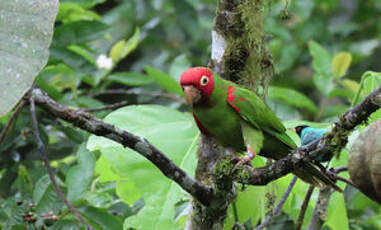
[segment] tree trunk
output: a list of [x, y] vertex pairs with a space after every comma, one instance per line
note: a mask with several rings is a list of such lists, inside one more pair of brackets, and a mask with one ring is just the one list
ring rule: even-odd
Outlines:
[[[263, 28], [262, 13], [264, 5], [262, 0], [219, 0], [216, 18], [212, 35], [212, 52], [209, 67], [224, 77], [254, 91], [260, 96], [264, 98], [270, 78], [273, 72], [273, 68], [271, 55], [265, 48]], [[225, 175], [218, 175], [216, 168], [223, 160], [226, 155], [232, 153], [228, 149], [224, 149], [217, 144], [213, 138], [202, 135], [200, 145], [198, 151], [198, 165], [196, 171], [196, 179], [207, 185], [212, 185], [215, 189], [217, 197], [209, 207], [205, 207], [195, 200], [192, 201], [192, 209], [186, 227], [187, 230], [201, 230], [222, 229], [227, 213], [228, 206], [234, 199], [236, 195], [235, 187], [232, 180]]]

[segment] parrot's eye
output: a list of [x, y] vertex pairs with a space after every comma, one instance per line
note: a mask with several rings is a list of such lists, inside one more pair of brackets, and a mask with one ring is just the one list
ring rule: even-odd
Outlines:
[[200, 80], [200, 84], [203, 86], [207, 85], [209, 81], [209, 78], [206, 76], [202, 76]]

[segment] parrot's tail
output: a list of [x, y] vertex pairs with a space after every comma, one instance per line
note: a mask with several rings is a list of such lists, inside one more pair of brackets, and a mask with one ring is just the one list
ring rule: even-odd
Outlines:
[[300, 168], [294, 171], [293, 173], [297, 176], [304, 181], [313, 185], [321, 188], [326, 186], [330, 186], [331, 187], [335, 190], [341, 193], [344, 191], [333, 182], [328, 176], [323, 173], [318, 169], [311, 163], [307, 163]]

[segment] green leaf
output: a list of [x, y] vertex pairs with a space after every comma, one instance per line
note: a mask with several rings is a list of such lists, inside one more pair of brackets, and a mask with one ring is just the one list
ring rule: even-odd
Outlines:
[[331, 72], [332, 67], [331, 60], [332, 59], [328, 51], [319, 44], [312, 40], [309, 43], [309, 50], [313, 58], [313, 67], [316, 72], [323, 74], [330, 74]]
[[54, 22], [58, 8], [58, 0], [53, 0], [49, 1], [43, 0], [39, 0], [31, 1], [23, 0], [21, 1], [0, 1], [0, 8], [1, 13], [0, 28], [1, 34], [0, 39], [0, 74], [1, 78], [0, 85], [0, 117], [9, 112], [12, 108], [32, 85], [35, 77], [47, 63], [49, 52], [49, 47], [52, 38]]
[[[79, 72], [86, 73], [90, 74], [96, 71], [96, 68], [93, 63], [91, 63], [88, 59], [66, 47], [52, 47], [50, 51], [51, 51], [50, 61], [60, 62], [61, 61], [72, 68], [78, 71]], [[79, 47], [74, 45], [70, 47]]]
[[268, 94], [270, 98], [277, 99], [279, 99], [289, 104], [297, 107], [303, 109], [305, 109], [313, 113], [317, 113], [318, 109], [312, 100], [311, 100], [307, 97], [299, 92], [292, 89], [282, 88], [283, 87], [270, 86], [268, 90]]
[[110, 208], [113, 202], [113, 198], [110, 194], [105, 191], [91, 191], [93, 192], [89, 192], [86, 196], [86, 199], [90, 205], [95, 207], [102, 208]]
[[324, 225], [326, 225], [330, 227], [330, 229], [335, 230], [349, 230], [349, 224], [347, 212], [346, 208], [343, 194], [335, 193], [331, 196], [330, 202], [332, 203], [329, 208], [327, 212], [327, 220]]
[[[107, 139], [95, 136], [90, 136], [87, 147], [90, 149], [99, 149], [110, 165], [112, 170], [122, 178], [128, 178], [133, 182], [144, 200], [145, 205], [137, 215], [126, 219], [124, 229], [128, 227], [133, 227], [139, 229], [175, 229], [176, 224], [174, 220], [175, 212], [175, 204], [180, 200], [188, 198], [188, 196], [177, 184], [172, 181], [167, 179], [156, 167], [145, 158], [129, 149], [124, 148], [119, 144]], [[198, 145], [198, 131], [190, 114], [186, 114], [166, 107], [152, 105], [144, 106], [130, 106], [122, 108], [111, 113], [105, 118], [105, 121], [138, 135], [146, 138], [176, 164], [193, 176], [196, 165], [195, 153]]]
[[107, 81], [115, 82], [131, 86], [140, 86], [150, 84], [153, 82], [153, 78], [151, 76], [143, 74], [128, 72], [120, 72], [118, 73], [114, 73], [107, 77]]
[[57, 16], [57, 21], [62, 21], [63, 23], [67, 23], [77, 21], [86, 20], [91, 21], [96, 20], [100, 20], [101, 18], [98, 14], [92, 11], [84, 9], [84, 8], [77, 4], [69, 2], [63, 2], [61, 1], [59, 8], [59, 12]]
[[305, 125], [310, 126], [314, 128], [330, 128], [331, 124], [330, 123], [314, 122], [299, 120], [295, 120], [297, 121], [284, 121], [283, 123], [286, 128], [293, 128], [300, 125]]
[[79, 226], [78, 221], [66, 219], [62, 219], [58, 221], [50, 228], [48, 229], [55, 230], [78, 230], [79, 228]]
[[18, 182], [18, 189], [22, 196], [22, 199], [27, 200], [31, 198], [31, 195], [33, 191], [33, 185], [28, 171], [25, 166], [21, 165], [19, 166], [17, 182]]
[[79, 5], [84, 8], [89, 8], [93, 7], [98, 4], [104, 3], [107, 0], [60, 0], [61, 4], [64, 3], [74, 3]]
[[178, 23], [182, 26], [189, 36], [191, 36], [197, 38], [201, 35], [200, 34], [194, 31], [198, 31], [200, 26], [199, 27], [198, 18], [198, 14], [194, 7], [185, 0], [177, 0], [173, 2], [176, 12]]
[[364, 96], [365, 96], [369, 95], [371, 92], [381, 85], [381, 72], [379, 72], [367, 71], [364, 75], [364, 92], [363, 90]]
[[54, 93], [53, 97], [56, 93], [58, 93], [53, 91], [58, 91], [61, 92], [67, 89], [71, 89], [75, 96], [77, 93], [77, 87], [80, 83], [83, 76], [83, 74], [77, 72], [73, 69], [63, 64], [59, 64], [59, 65], [52, 66], [48, 66], [39, 74], [38, 78], [42, 78], [38, 80], [40, 84], [43, 78], [43, 81], [44, 79], [46, 84], [47, 82], [50, 86], [56, 90], [52, 91], [49, 91]]
[[359, 90], [360, 86], [358, 82], [348, 79], [343, 79], [345, 80], [341, 80], [340, 83], [344, 88], [354, 93], [355, 93]]
[[313, 77], [313, 79], [314, 83], [321, 93], [325, 96], [329, 96], [329, 95], [334, 89], [334, 85], [330, 76], [317, 73], [315, 73]]
[[183, 96], [183, 92], [178, 82], [175, 80], [169, 75], [159, 70], [149, 66], [145, 66], [145, 69], [148, 75], [150, 75], [160, 86], [166, 90], [171, 93], [177, 94], [181, 96]]
[[122, 180], [117, 183], [116, 192], [119, 197], [126, 203], [132, 206], [141, 196], [138, 189], [136, 188], [135, 184], [131, 181], [126, 180]]
[[169, 70], [169, 75], [174, 77], [175, 79], [179, 81], [180, 79], [181, 74], [187, 69], [191, 67], [191, 63], [190, 61], [185, 54], [181, 54], [175, 58], [172, 62], [171, 66]]
[[110, 164], [107, 160], [102, 154], [97, 161], [95, 169], [96, 175], [99, 175], [99, 181], [102, 182], [117, 181], [121, 179], [119, 175], [114, 172], [111, 168]]
[[109, 27], [108, 25], [100, 22], [94, 21], [77, 21], [65, 24], [64, 24], [56, 28], [54, 32], [53, 42], [53, 46], [63, 47], [75, 44], [85, 43], [99, 38], [104, 35], [107, 31]]
[[[235, 203], [237, 209], [238, 219], [242, 222], [244, 222], [251, 218], [251, 222], [255, 225], [259, 220], [265, 216], [265, 200], [267, 188], [264, 186], [250, 186], [243, 191], [240, 191], [237, 196]], [[232, 205], [231, 207], [229, 207], [227, 220], [224, 229], [232, 229], [234, 222], [234, 217]]]
[[66, 185], [68, 189], [67, 197], [70, 203], [74, 203], [83, 198], [85, 194], [88, 189], [92, 179], [95, 165], [95, 159], [94, 154], [88, 151], [84, 145], [81, 145], [78, 150], [77, 153], [78, 165], [71, 167], [67, 174], [66, 179]]
[[353, 97], [352, 106], [353, 106], [359, 102], [361, 98], [360, 96], [362, 92], [362, 97], [364, 97], [368, 95], [379, 86], [381, 85], [381, 72], [366, 71], [363, 75], [362, 74], [360, 85], [358, 90], [354, 98]]
[[35, 185], [35, 187], [33, 193], [33, 200], [36, 205], [36, 212], [40, 214], [46, 212], [53, 211], [53, 213], [57, 214], [62, 207], [65, 207], [62, 201], [58, 196], [54, 188], [51, 184], [50, 180], [49, 175], [45, 175], [39, 179]]
[[331, 91], [333, 90], [334, 86], [333, 82], [332, 81], [332, 66], [331, 57], [327, 50], [325, 49], [317, 43], [315, 41], [311, 40], [309, 43], [309, 50], [313, 58], [313, 67], [315, 71], [313, 78], [315, 84], [319, 90], [323, 95], [328, 96]]
[[136, 28], [134, 33], [131, 38], [130, 37], [128, 41], [122, 40], [116, 43], [111, 49], [109, 55], [112, 58], [113, 62], [113, 63], [117, 63], [124, 58], [134, 50], [138, 45], [139, 40], [140, 30], [139, 28]]
[[351, 63], [352, 59], [352, 55], [348, 52], [341, 52], [337, 54], [336, 54], [333, 59], [332, 62], [332, 71], [335, 78], [339, 78], [345, 75], [345, 74]]
[[119, 218], [109, 213], [108, 213], [107, 209], [96, 208], [92, 207], [87, 207], [85, 208], [80, 210], [82, 214], [89, 222], [93, 227], [94, 222], [97, 227], [95, 228], [101, 230], [105, 229], [110, 230], [119, 230], [123, 229], [123, 225]]
[[324, 111], [322, 115], [322, 118], [324, 118], [337, 117], [338, 114], [341, 114], [345, 112], [348, 108], [348, 106], [331, 106], [327, 107]]

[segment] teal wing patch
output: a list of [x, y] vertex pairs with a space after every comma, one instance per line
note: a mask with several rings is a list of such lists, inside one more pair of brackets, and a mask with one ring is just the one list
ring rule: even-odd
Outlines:
[[281, 122], [271, 110], [262, 101], [256, 94], [246, 89], [238, 87], [231, 85], [228, 89], [227, 103], [235, 110], [239, 113], [242, 118], [255, 128], [259, 129], [275, 137], [284, 143], [292, 148], [296, 148], [296, 145], [290, 137], [286, 133], [286, 129]]

